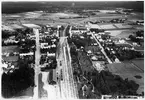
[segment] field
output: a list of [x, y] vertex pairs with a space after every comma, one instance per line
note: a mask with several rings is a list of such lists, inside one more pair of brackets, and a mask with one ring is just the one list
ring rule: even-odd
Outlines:
[[131, 25], [123, 24], [113, 24], [118, 28], [132, 28], [132, 26]]
[[[77, 17], [81, 15], [74, 13], [47, 13], [40, 11], [36, 11], [32, 12], [29, 12], [13, 14], [3, 14], [2, 17], [2, 21], [4, 25], [7, 25], [8, 23], [15, 24], [14, 27], [12, 25], [8, 25], [11, 26], [13, 27], [8, 28], [11, 29], [11, 30], [16, 28], [15, 27], [21, 28], [22, 27], [21, 24], [31, 24], [29, 23], [35, 24], [39, 24], [37, 25], [41, 24], [44, 25], [49, 24], [53, 26], [56, 26], [58, 23], [58, 25], [62, 25], [70, 23], [73, 25], [84, 25], [85, 22], [90, 21], [97, 21], [101, 20], [105, 21], [109, 21], [114, 18], [124, 18], [129, 17], [130, 19], [128, 20], [134, 20], [134, 18], [138, 19], [139, 18], [143, 15], [142, 14], [137, 16], [138, 15], [131, 15], [115, 14], [109, 14], [102, 12], [96, 12], [96, 14], [95, 16], [91, 16], [87, 18], [73, 18], [69, 19], [69, 17]], [[121, 24], [113, 25], [115, 24], [103, 24], [99, 26], [104, 29], [111, 29], [126, 28], [130, 28], [133, 26], [127, 25], [125, 25], [125, 26]], [[68, 18], [66, 19], [58, 19], [60, 18]], [[8, 26], [5, 28], [7, 29]], [[19, 25], [16, 25], [17, 24]]]
[[130, 34], [131, 36], [133, 33], [129, 30], [127, 31], [123, 31], [119, 34], [114, 37], [117, 38], [128, 38]]
[[[36, 12], [32, 12], [20, 13], [16, 14], [12, 15], [14, 14], [7, 15], [9, 14], [4, 14], [2, 17], [2, 21], [4, 25], [8, 23], [21, 24], [31, 23], [36, 24], [45, 24], [43, 25], [50, 24], [67, 24], [69, 23], [77, 25], [77, 24], [82, 25], [84, 25], [84, 22], [90, 21], [105, 20], [103, 21], [107, 20], [111, 20], [113, 18], [119, 18], [122, 16], [119, 14], [109, 14], [101, 13], [95, 16], [93, 16], [86, 18], [74, 18], [70, 19], [67, 17], [76, 17], [80, 16], [79, 14], [71, 13], [45, 13], [38, 11], [34, 11]], [[58, 19], [60, 18], [68, 18], [66, 19]]]
[[14, 52], [18, 52], [19, 50], [18, 46], [3, 46], [2, 49], [2, 53], [6, 53], [5, 52], [9, 53]]
[[116, 27], [112, 24], [108, 24], [104, 25], [98, 25], [103, 29], [116, 29]]
[[[128, 80], [132, 80], [136, 82], [138, 85], [139, 83], [139, 89], [138, 87], [137, 93], [140, 93], [144, 91], [144, 71], [141, 70], [135, 66], [131, 63], [127, 62], [123, 63], [117, 63], [109, 64], [107, 65], [110, 72], [112, 72], [114, 74], [121, 76], [123, 79], [128, 78]], [[141, 78], [139, 79], [134, 77], [137, 75], [137, 76], [141, 76]]]
[[7, 57], [3, 57], [2, 56], [3, 60], [10, 62], [14, 62], [18, 61], [18, 56], [11, 56]]
[[131, 61], [133, 62], [132, 63], [136, 64], [135, 65], [143, 70], [144, 70], [144, 60], [142, 59], [135, 59]]
[[143, 20], [144, 18], [144, 14], [139, 12], [135, 12], [134, 14], [128, 16], [128, 19], [133, 20], [139, 20], [137, 19]]
[[90, 59], [88, 57], [85, 52], [79, 51], [78, 54], [79, 63], [81, 67], [81, 69], [84, 73], [85, 71], [88, 72], [92, 72], [94, 69], [92, 65], [92, 63]]
[[9, 26], [12, 27], [14, 29], [20, 29], [25, 28], [21, 25], [15, 24], [13, 24]]
[[137, 31], [134, 29], [123, 29], [121, 30], [110, 30], [106, 31], [111, 33], [109, 34], [114, 38], [128, 38], [129, 35], [134, 34], [132, 33]]
[[2, 30], [6, 30], [13, 31], [15, 30], [11, 27], [6, 25], [2, 25]]
[[[2, 49], [2, 53], [6, 53], [7, 51], [7, 53], [18, 52], [19, 50], [18, 46], [3, 46]], [[14, 62], [18, 60], [18, 56], [11, 56], [5, 57], [7, 56], [2, 56], [2, 58], [6, 61], [11, 61], [9, 62], [13, 61], [11, 62], [15, 61]]]
[[141, 26], [138, 25], [134, 26], [137, 30], [144, 30], [144, 26]]
[[135, 46], [133, 47], [137, 50], [140, 50], [142, 53], [144, 50], [144, 45], [142, 43], [142, 46]]
[[[141, 46], [135, 46], [133, 47], [137, 50], [140, 50], [142, 53], [144, 50], [144, 42], [141, 42]], [[133, 42], [129, 40], [126, 40], [127, 42], [133, 45]]]

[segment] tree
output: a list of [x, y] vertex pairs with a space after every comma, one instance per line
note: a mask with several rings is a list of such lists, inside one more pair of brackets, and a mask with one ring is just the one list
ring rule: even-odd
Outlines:
[[32, 29], [28, 28], [27, 27], [24, 31], [24, 33], [29, 34], [30, 34], [34, 31]]
[[7, 30], [2, 30], [2, 38], [7, 38], [13, 35], [15, 34], [11, 34], [13, 33]]
[[84, 73], [85, 78], [87, 74], [85, 70]]

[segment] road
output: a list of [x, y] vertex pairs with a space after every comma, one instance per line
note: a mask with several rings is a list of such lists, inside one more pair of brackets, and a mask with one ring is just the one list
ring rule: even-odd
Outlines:
[[50, 85], [48, 84], [49, 72], [41, 72], [42, 74], [42, 81], [44, 84], [43, 89], [47, 91], [47, 98], [48, 100], [55, 99], [59, 99], [60, 98], [59, 94], [60, 94], [58, 89], [58, 85], [57, 84], [55, 85]]
[[34, 86], [34, 93], [33, 97], [34, 99], [38, 99], [39, 94], [37, 93], [39, 93], [38, 90], [39, 92], [38, 87], [38, 82], [39, 84], [38, 80], [38, 76], [40, 72], [40, 68], [39, 64], [40, 60], [40, 51], [39, 38], [39, 30], [37, 29], [33, 29], [34, 34], [35, 32], [36, 40], [36, 45], [35, 58], [35, 66], [34, 70], [35, 70], [34, 82], [36, 86], [35, 88]]
[[111, 63], [112, 63], [112, 62], [108, 56], [107, 55], [104, 49], [100, 43], [96, 38], [94, 34], [91, 32], [92, 36], [98, 44], [101, 49], [101, 51], [107, 59], [108, 62]]
[[[36, 99], [41, 98], [41, 94], [43, 95], [44, 94], [40, 93], [40, 91], [43, 91], [38, 89], [42, 89], [38, 87], [42, 85], [44, 86], [42, 86], [45, 91], [47, 91], [46, 95], [47, 94], [46, 98], [47, 97], [49, 99], [59, 99], [58, 93], [59, 95], [58, 86], [59, 85], [52, 86], [54, 85], [50, 85], [48, 84], [49, 72], [41, 72], [40, 70], [40, 63], [39, 65], [40, 59], [40, 55], [41, 57], [40, 50], [39, 36], [39, 32], [38, 29], [34, 29], [33, 31], [34, 31], [36, 38], [36, 44], [35, 59], [35, 70], [34, 68], [35, 72], [35, 77], [34, 79], [36, 87], [34, 87], [34, 91], [33, 89], [34, 93], [33, 98]], [[39, 78], [41, 77], [38, 77], [40, 73], [42, 73], [42, 76], [40, 80]], [[38, 81], [41, 80], [42, 80], [43, 84]]]
[[[59, 80], [60, 88], [59, 86], [61, 93], [61, 98], [64, 99], [74, 99], [78, 98], [78, 93], [75, 82], [74, 83], [73, 74], [71, 63], [70, 50], [67, 40], [67, 37], [65, 35], [68, 30], [69, 32], [68, 27], [68, 25], [67, 25], [64, 30], [60, 38], [59, 44], [58, 46], [57, 55], [58, 69], [57, 69], [59, 73], [62, 69], [62, 77], [61, 76], [61, 72], [60, 74], [60, 82]], [[61, 61], [61, 65], [60, 63]], [[61, 79], [62, 78], [62, 81]]]

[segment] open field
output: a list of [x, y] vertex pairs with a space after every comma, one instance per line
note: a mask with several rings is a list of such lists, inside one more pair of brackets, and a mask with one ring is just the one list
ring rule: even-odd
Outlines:
[[92, 63], [88, 57], [85, 52], [79, 51], [78, 54], [79, 63], [83, 72], [86, 72], [84, 71], [88, 72], [92, 72], [94, 69], [92, 65]]
[[9, 56], [7, 57], [2, 57], [4, 61], [13, 62], [19, 61], [18, 60], [19, 57], [17, 56]]
[[5, 30], [14, 31], [14, 30], [11, 26], [3, 25], [2, 26], [2, 30]]
[[[144, 91], [144, 72], [132, 64], [127, 62], [125, 63], [117, 63], [109, 64], [107, 65], [110, 72], [112, 72], [114, 74], [121, 76], [123, 79], [128, 78], [128, 80], [132, 80], [136, 82], [138, 85], [139, 83], [139, 89], [138, 87], [137, 93], [140, 93]], [[133, 77], [135, 76], [137, 75], [142, 77], [140, 79]]]
[[[93, 16], [86, 18], [82, 18], [66, 19], [58, 19], [60, 18], [67, 17], [65, 18], [72, 17], [76, 17], [80, 16], [78, 14], [70, 13], [46, 13], [38, 12], [39, 11], [35, 12], [37, 11], [33, 12], [20, 13], [12, 15], [11, 13], [10, 15], [4, 14], [2, 17], [2, 19], [5, 24], [5, 22], [8, 23], [12, 22], [15, 23], [15, 22], [18, 23], [20, 22], [16, 20], [21, 20], [21, 23], [35, 23], [33, 24], [37, 23], [38, 20], [39, 24], [48, 23], [51, 21], [51, 22], [56, 21], [54, 22], [68, 23], [72, 22], [77, 24], [87, 22], [85, 21], [90, 21], [90, 20], [94, 21], [99, 20], [111, 20], [113, 18], [118, 18], [123, 17], [119, 14], [102, 14], [101, 16], [101, 14], [94, 16]], [[37, 19], [37, 20], [35, 19], [36, 17]], [[27, 19], [29, 20], [24, 20]]]
[[131, 20], [140, 20], [138, 19], [143, 20], [144, 18], [144, 14], [139, 12], [136, 12], [132, 15], [128, 15], [128, 19]]
[[137, 31], [134, 29], [123, 29], [121, 30], [110, 30], [106, 31], [111, 33], [109, 34], [114, 38], [128, 38], [129, 35], [134, 34], [132, 33]]
[[144, 30], [144, 26], [142, 26], [136, 25], [138, 26], [133, 26], [138, 30]]
[[140, 46], [135, 46], [133, 47], [137, 50], [144, 50], [144, 45]]
[[[134, 20], [134, 16], [137, 19], [141, 17], [142, 15], [143, 14], [139, 15], [131, 15], [115, 14], [110, 14], [98, 12], [97, 15], [86, 18], [75, 18], [69, 19], [69, 17], [76, 17], [80, 16], [79, 14], [71, 13], [45, 13], [41, 11], [36, 11], [32, 12], [21, 13], [13, 14], [3, 14], [2, 19], [2, 21], [4, 25], [8, 23], [21, 24], [26, 24], [30, 23], [37, 24], [44, 24], [42, 25], [51, 24], [59, 24], [61, 25], [70, 23], [75, 25], [79, 24], [77, 25], [84, 25], [85, 22], [90, 21], [98, 21], [100, 20], [109, 21], [114, 18], [129, 18], [127, 17], [131, 18], [128, 20]], [[117, 27], [120, 28], [124, 28], [129, 27], [129, 28], [132, 26], [128, 25], [124, 25], [126, 26], [119, 24], [121, 25], [117, 24], [116, 26], [112, 25], [107, 26], [101, 25], [101, 27], [105, 29], [109, 27], [109, 29], [116, 29]], [[60, 18], [68, 18], [66, 19], [58, 19]]]
[[[141, 50], [142, 52], [144, 49], [144, 42], [141, 42], [141, 46], [135, 46], [133, 47], [137, 50]], [[133, 42], [129, 40], [125, 40], [130, 44], [133, 45]]]
[[132, 28], [132, 26], [131, 25], [123, 24], [113, 24], [118, 28]]
[[103, 29], [116, 29], [116, 27], [112, 24], [108, 24], [104, 25], [98, 25]]
[[[9, 53], [18, 52], [19, 50], [18, 46], [3, 46], [2, 49], [2, 53], [7, 53], [5, 52]], [[14, 62], [18, 60], [18, 56], [11, 56], [5, 57], [7, 56], [2, 56], [2, 59], [6, 61]]]
[[144, 60], [142, 59], [135, 59], [131, 61], [133, 62], [131, 63], [133, 63], [137, 66], [143, 70], [144, 70]]
[[19, 50], [18, 46], [3, 46], [2, 49], [2, 53], [6, 53], [5, 52], [9, 53], [14, 52], [18, 52]]
[[127, 31], [123, 31], [119, 34], [114, 37], [115, 38], [128, 38], [130, 34], [131, 36], [133, 33], [129, 30]]
[[15, 24], [13, 24], [9, 26], [13, 28], [11, 29], [20, 29], [25, 28], [21, 25]]

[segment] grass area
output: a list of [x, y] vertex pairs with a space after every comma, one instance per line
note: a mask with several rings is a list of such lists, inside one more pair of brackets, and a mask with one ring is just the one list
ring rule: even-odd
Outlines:
[[[2, 49], [2, 53], [8, 52], [7, 53], [19, 52], [19, 50], [18, 46], [3, 46]], [[18, 62], [18, 56], [11, 56], [5, 57], [7, 56], [2, 56], [3, 60], [10, 62], [15, 62], [15, 64], [17, 60]], [[17, 64], [16, 63], [16, 65], [17, 65]]]
[[11, 56], [7, 57], [3, 57], [2, 56], [3, 60], [10, 62], [14, 62], [18, 61], [18, 58], [20, 57], [16, 56]]
[[114, 37], [112, 38], [128, 38], [129, 35], [134, 34], [132, 33], [137, 31], [134, 29], [123, 29], [121, 30], [115, 30], [107, 31], [111, 33], [110, 35]]
[[132, 46], [128, 44], [114, 44], [117, 46], [121, 46], [131, 48]]
[[103, 29], [116, 29], [115, 25], [114, 27], [113, 24], [107, 24], [105, 25], [98, 25]]
[[134, 33], [130, 30], [126, 30], [128, 31], [123, 31], [119, 34], [114, 37], [117, 38], [128, 38], [130, 34], [131, 35]]
[[[92, 16], [88, 18], [83, 18], [67, 19], [60, 19], [56, 17], [63, 16], [64, 16], [63, 14], [56, 13], [50, 14], [45, 14], [47, 15], [42, 14], [42, 16], [37, 16], [37, 18], [35, 18], [36, 17], [32, 14], [32, 17], [34, 17], [34, 18], [30, 18], [29, 20], [23, 20], [23, 18], [25, 18], [25, 12], [24, 15], [19, 14], [17, 15], [20, 15], [20, 18], [19, 18], [23, 24], [26, 23], [41, 24], [48, 24], [52, 23], [53, 25], [53, 21], [54, 19], [55, 23], [61, 23], [59, 24], [66, 23], [78, 24], [80, 23], [85, 24], [83, 23], [90, 20], [94, 21], [95, 20], [110, 20], [113, 18], [111, 17], [116, 18], [120, 18], [120, 14], [97, 14], [96, 16]], [[6, 23], [19, 23], [17, 20], [13, 21], [6, 21], [5, 19], [9, 18], [7, 17], [4, 18], [3, 16], [3, 22]], [[71, 14], [68, 14], [68, 16], [73, 16], [71, 15], [76, 16], [77, 16], [77, 14], [73, 14], [75, 13]], [[29, 15], [27, 16], [26, 17], [30, 16]], [[42, 20], [37, 20], [40, 19]], [[65, 15], [65, 17], [66, 15], [65, 13]], [[31, 13], [30, 15], [31, 16]]]
[[133, 59], [135, 60], [131, 60], [132, 62], [133, 63], [143, 70], [144, 70], [144, 59]]
[[92, 67], [92, 63], [88, 57], [87, 56], [85, 52], [81, 51], [79, 51], [78, 54], [79, 63], [80, 63], [82, 71], [85, 72], [85, 71], [88, 72], [93, 72], [94, 68]]
[[132, 26], [131, 25], [123, 24], [113, 24], [118, 28], [132, 28]]
[[[133, 47], [137, 50], [144, 50], [144, 42], [141, 42], [141, 46], [135, 46]], [[133, 42], [129, 40], [126, 40], [127, 42], [133, 45]]]
[[[112, 72], [114, 74], [118, 75], [124, 79], [128, 78], [128, 80], [132, 80], [136, 82], [138, 85], [139, 83], [139, 89], [138, 87], [137, 93], [139, 93], [139, 94], [144, 91], [143, 87], [144, 89], [144, 75], [143, 71], [138, 68], [131, 63], [130, 63], [127, 61], [122, 63], [117, 63], [109, 64], [107, 65], [110, 72]], [[134, 77], [134, 76], [138, 75], [142, 77], [141, 79], [138, 79]]]
[[107, 65], [109, 69], [109, 71], [110, 71], [117, 74], [124, 74], [128, 73], [132, 74], [137, 73], [141, 73], [141, 71], [135, 67], [130, 63], [129, 62], [125, 62], [123, 63], [117, 63], [109, 64]]
[[6, 52], [9, 53], [14, 52], [18, 52], [19, 50], [18, 46], [2, 46], [2, 53]]
[[131, 20], [136, 19], [138, 20], [139, 19], [143, 20], [144, 18], [144, 13], [136, 12], [135, 15], [128, 15], [128, 19], [133, 19]]
[[144, 50], [144, 45], [140, 46], [135, 46], [133, 47], [137, 50]]

